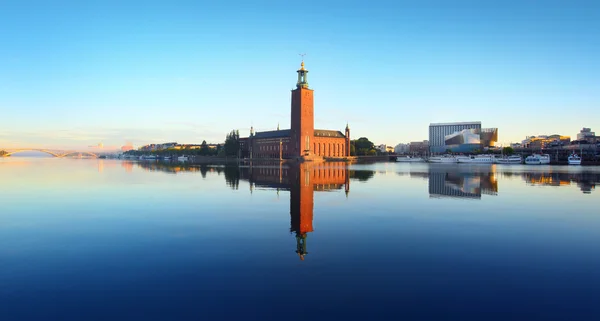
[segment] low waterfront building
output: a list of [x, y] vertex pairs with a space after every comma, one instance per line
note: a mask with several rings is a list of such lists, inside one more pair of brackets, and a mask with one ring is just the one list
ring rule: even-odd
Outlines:
[[423, 141], [417, 142], [411, 142], [409, 145], [409, 153], [413, 154], [424, 155], [428, 153], [430, 147], [428, 139]]
[[554, 148], [562, 146], [569, 145], [571, 141], [570, 136], [566, 136], [555, 134], [553, 135], [526, 136], [526, 139], [521, 142], [521, 148], [541, 149], [546, 148]]
[[381, 144], [377, 146], [376, 147], [376, 148], [379, 152], [384, 153], [392, 153], [394, 152], [394, 148], [392, 146], [388, 146], [385, 144]]
[[397, 154], [408, 154], [410, 151], [410, 144], [406, 143], [398, 143], [394, 148], [394, 152]]

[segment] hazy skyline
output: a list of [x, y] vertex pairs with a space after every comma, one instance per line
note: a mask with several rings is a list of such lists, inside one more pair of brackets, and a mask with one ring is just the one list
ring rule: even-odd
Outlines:
[[600, 4], [590, 1], [437, 1], [310, 1], [294, 2], [272, 1], [221, 1], [215, 2], [183, 1], [92, 1], [3, 1], [0, 5], [0, 147], [33, 147], [82, 148], [103, 142], [105, 146], [123, 146], [127, 140], [135, 145], [176, 141], [180, 143], [221, 142], [229, 131], [237, 128], [244, 137], [252, 124], [257, 131], [289, 128], [290, 90], [294, 87], [300, 60], [299, 53], [304, 53], [310, 87], [315, 90], [315, 127], [342, 130], [349, 121], [352, 139], [365, 136], [375, 143], [395, 144], [428, 139], [428, 124], [440, 122], [481, 121], [483, 127], [499, 127], [499, 144], [523, 140], [526, 135], [561, 134], [574, 137], [583, 126], [600, 132], [600, 36]]

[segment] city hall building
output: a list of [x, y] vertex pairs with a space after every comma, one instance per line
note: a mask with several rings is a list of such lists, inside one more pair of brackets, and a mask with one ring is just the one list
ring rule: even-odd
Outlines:
[[254, 133], [251, 127], [250, 137], [240, 138], [240, 145], [242, 157], [251, 158], [284, 158], [288, 159], [339, 158], [350, 156], [350, 131], [348, 125], [346, 125], [345, 133], [335, 130], [314, 129], [314, 107], [313, 90], [309, 88], [307, 77], [308, 71], [301, 62], [301, 67], [297, 72], [298, 76], [296, 87], [291, 93], [291, 120], [290, 129], [259, 132]]

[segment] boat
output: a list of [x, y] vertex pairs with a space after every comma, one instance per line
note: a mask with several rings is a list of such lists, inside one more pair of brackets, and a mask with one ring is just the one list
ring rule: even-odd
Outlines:
[[473, 155], [469, 156], [463, 157], [458, 157], [457, 160], [458, 163], [482, 164], [492, 164], [493, 162], [493, 156], [491, 155]]
[[188, 157], [186, 156], [180, 156], [176, 159], [179, 161], [183, 162], [188, 161]]
[[422, 162], [426, 161], [424, 159], [420, 157], [403, 156], [400, 156], [396, 157], [396, 162]]
[[146, 160], [156, 160], [157, 158], [157, 156], [153, 155], [147, 155], [143, 156], [143, 159]]
[[580, 156], [574, 153], [572, 153], [568, 158], [568, 164], [571, 165], [581, 165], [581, 162], [582, 160]]
[[549, 164], [550, 162], [550, 155], [548, 154], [533, 154], [531, 155], [526, 157], [525, 162], [525, 164], [530, 165], [540, 165]]
[[164, 156], [163, 159], [163, 160], [167, 161], [165, 160], [171, 160], [172, 157], [170, 156]]
[[495, 158], [494, 161], [497, 164], [521, 164], [523, 161], [522, 157], [519, 155], [511, 155], [511, 156], [499, 158]]
[[431, 163], [455, 163], [457, 162], [456, 157], [452, 156], [454, 155], [445, 154], [444, 155], [438, 156], [433, 156], [429, 157], [428, 161]]

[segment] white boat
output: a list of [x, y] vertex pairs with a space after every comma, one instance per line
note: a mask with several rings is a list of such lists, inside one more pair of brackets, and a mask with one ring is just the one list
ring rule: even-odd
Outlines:
[[445, 155], [437, 156], [433, 156], [429, 157], [428, 161], [431, 163], [455, 163], [457, 162], [456, 157], [452, 156], [454, 155], [443, 154]]
[[147, 156], [143, 156], [145, 160], [155, 160], [158, 158], [154, 155], [145, 155]]
[[493, 162], [493, 156], [491, 155], [470, 155], [472, 156], [462, 157], [458, 157], [457, 160], [458, 163], [482, 164], [492, 164]]
[[534, 155], [527, 156], [525, 160], [525, 164], [530, 165], [540, 165], [549, 164], [550, 162], [550, 155], [548, 154], [532, 154]]
[[500, 164], [521, 164], [523, 161], [522, 157], [519, 155], [511, 155], [511, 156], [500, 158], [495, 158], [494, 161], [495, 163]]
[[396, 158], [396, 162], [424, 162], [424, 159], [420, 157], [403, 156], [399, 156], [397, 157]]
[[574, 153], [572, 153], [568, 158], [568, 164], [571, 165], [581, 165], [581, 161], [582, 161], [580, 156]]
[[164, 155], [163, 160], [171, 160], [171, 156], [165, 156]]
[[183, 162], [188, 161], [188, 157], [186, 156], [179, 156], [177, 159], [178, 161]]

